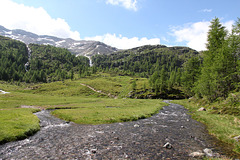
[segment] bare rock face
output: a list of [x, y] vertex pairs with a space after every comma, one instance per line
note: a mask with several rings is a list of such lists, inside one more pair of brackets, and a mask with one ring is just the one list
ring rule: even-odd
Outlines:
[[78, 40], [74, 40], [69, 38], [65, 39], [52, 36], [44, 35], [38, 35], [33, 33], [18, 29], [12, 30], [7, 29], [0, 25], [0, 35], [7, 37], [24, 42], [24, 43], [28, 44], [32, 43], [37, 44], [51, 45], [56, 47], [65, 48], [69, 50], [69, 51], [77, 56], [81, 55], [84, 56], [92, 56], [98, 54], [110, 54], [118, 50], [118, 49], [107, 45], [101, 42], [95, 41]]

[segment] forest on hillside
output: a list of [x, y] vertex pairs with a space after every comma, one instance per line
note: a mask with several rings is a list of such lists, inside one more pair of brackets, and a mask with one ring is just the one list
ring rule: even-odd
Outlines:
[[232, 31], [227, 31], [225, 27], [220, 22], [218, 18], [216, 18], [211, 21], [209, 28], [207, 43], [207, 50], [200, 53], [186, 47], [168, 47], [159, 45], [157, 46], [145, 46], [114, 53], [108, 56], [104, 55], [97, 55], [92, 58], [94, 66], [104, 70], [118, 72], [124, 75], [140, 76], [149, 78], [149, 82], [153, 92], [157, 95], [168, 94], [180, 89], [184, 93], [187, 98], [195, 95], [200, 98], [205, 98], [209, 101], [212, 102], [219, 98], [225, 99], [230, 92], [239, 92], [240, 86], [240, 19], [238, 19], [233, 26]]
[[76, 57], [67, 50], [68, 49], [59, 48], [48, 45], [29, 44], [29, 46], [19, 41], [11, 39], [6, 37], [0, 36], [0, 80], [9, 81], [15, 81], [31, 83], [42, 82], [49, 82], [73, 78], [75, 72], [77, 72], [83, 77], [89, 74], [89, 59], [83, 56]]
[[95, 55], [92, 59], [94, 66], [106, 72], [112, 72], [119, 73], [119, 75], [127, 75], [140, 77], [149, 78], [149, 83], [152, 88], [150, 92], [153, 92], [153, 97], [163, 98], [167, 98], [170, 93], [178, 94], [182, 91], [178, 90], [181, 85], [182, 70], [184, 65], [189, 59], [193, 57], [199, 61], [200, 64], [201, 58], [199, 52], [187, 47], [168, 47], [161, 45], [154, 45], [156, 46], [147, 45], [145, 46], [139, 47], [128, 50], [121, 51], [114, 53], [110, 55]]
[[70, 53], [67, 49], [59, 48], [48, 45], [31, 44], [27, 46], [23, 43], [12, 39], [0, 36], [0, 80], [9, 81], [15, 81], [31, 83], [42, 82], [50, 82], [69, 79], [85, 77], [97, 72], [104, 72], [113, 73], [121, 76], [128, 75], [135, 77], [141, 77], [148, 78], [151, 89], [147, 91], [154, 93], [156, 97], [163, 95], [167, 95], [175, 92], [182, 93], [187, 97], [195, 96], [201, 98], [205, 98], [209, 101], [212, 102], [219, 98], [226, 98], [232, 92], [239, 92], [240, 86], [240, 18], [234, 23], [232, 31], [227, 31], [225, 27], [221, 24], [217, 17], [211, 21], [209, 28], [207, 43], [207, 50], [200, 53], [188, 47], [168, 47], [161, 45], [153, 46], [149, 45], [116, 52], [109, 55], [97, 55], [92, 57], [93, 66], [89, 67], [89, 58], [81, 56], [76, 57]]

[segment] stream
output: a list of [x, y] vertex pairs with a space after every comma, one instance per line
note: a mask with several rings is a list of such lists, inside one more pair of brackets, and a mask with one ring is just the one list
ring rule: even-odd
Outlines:
[[0, 90], [0, 94], [7, 94], [11, 92], [5, 92], [7, 91]]
[[[226, 145], [219, 142], [214, 137], [209, 135], [204, 125], [192, 119], [188, 112], [183, 106], [167, 102], [170, 104], [159, 111], [159, 113], [149, 118], [131, 122], [96, 125], [81, 125], [71, 122], [69, 123], [59, 119], [51, 115], [49, 110], [44, 110], [35, 114], [39, 117], [40, 120], [41, 130], [27, 139], [19, 141], [7, 143], [3, 145], [0, 145], [0, 159], [169, 159], [177, 159], [181, 160], [186, 159], [195, 159], [189, 156], [192, 152], [201, 151], [207, 148], [211, 149], [217, 156], [224, 155], [231, 157], [237, 157], [231, 152], [231, 148]], [[166, 143], [171, 144], [171, 147], [163, 147]]]
[[25, 71], [28, 72], [29, 66], [30, 64], [29, 63], [31, 56], [31, 50], [28, 45], [26, 45], [28, 54], [28, 61], [25, 65]]
[[89, 63], [90, 67], [93, 66], [92, 60], [90, 55], [89, 57], [87, 54], [83, 55], [89, 59]]

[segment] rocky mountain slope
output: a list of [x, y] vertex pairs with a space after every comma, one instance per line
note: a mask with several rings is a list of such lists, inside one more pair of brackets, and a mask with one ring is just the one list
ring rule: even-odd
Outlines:
[[114, 52], [117, 51], [117, 48], [112, 47], [105, 44], [101, 42], [95, 41], [78, 40], [74, 40], [69, 38], [65, 39], [52, 36], [44, 35], [38, 35], [33, 33], [18, 29], [12, 30], [7, 29], [4, 27], [0, 25], [0, 35], [12, 38], [13, 39], [19, 40], [27, 44], [33, 43], [36, 44], [52, 45], [52, 46], [64, 48], [68, 49], [70, 52], [78, 56], [78, 55], [91, 56], [98, 54], [109, 54]]

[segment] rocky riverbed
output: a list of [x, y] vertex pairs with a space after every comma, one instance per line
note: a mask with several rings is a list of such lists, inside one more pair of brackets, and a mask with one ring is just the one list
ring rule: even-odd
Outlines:
[[170, 103], [170, 105], [165, 107], [157, 114], [147, 119], [131, 122], [109, 124], [97, 125], [81, 125], [70, 122], [70, 123], [60, 120], [50, 115], [50, 111], [44, 110], [35, 114], [41, 119], [41, 130], [33, 136], [21, 141], [11, 142], [0, 146], [0, 159], [182, 159], [193, 159], [193, 153], [205, 155], [210, 152], [214, 156], [220, 157], [225, 155], [230, 156], [235, 156], [226, 145], [220, 143], [213, 137], [208, 134], [204, 125], [194, 120], [187, 114], [187, 110], [182, 106]]

